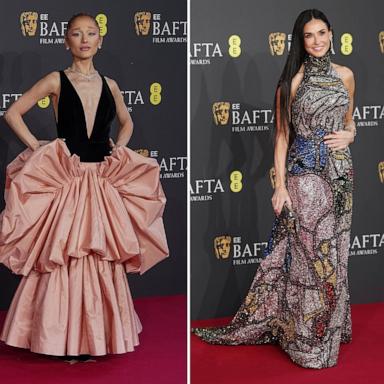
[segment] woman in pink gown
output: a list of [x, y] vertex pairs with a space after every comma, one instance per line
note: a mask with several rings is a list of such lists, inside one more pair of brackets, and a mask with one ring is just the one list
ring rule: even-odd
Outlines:
[[[162, 217], [166, 200], [159, 179], [159, 166], [155, 160], [142, 156], [126, 147], [132, 133], [133, 124], [116, 82], [99, 74], [93, 66], [93, 58], [102, 44], [98, 24], [92, 16], [80, 14], [72, 17], [68, 24], [65, 42], [73, 57], [72, 66], [63, 71], [52, 72], [39, 81], [10, 107], [5, 116], [6, 121], [28, 148], [8, 165], [5, 192], [6, 207], [1, 215], [0, 230], [0, 261], [14, 273], [23, 276], [8, 312], [0, 339], [12, 346], [26, 348], [37, 353], [59, 356], [99, 355], [125, 353], [133, 350], [139, 343], [138, 335], [142, 328], [134, 308], [125, 272], [143, 273], [169, 255]], [[48, 94], [51, 99], [55, 112], [59, 138], [49, 143], [38, 141], [28, 129], [21, 116]], [[120, 127], [115, 145], [109, 138], [110, 125], [116, 114]]]

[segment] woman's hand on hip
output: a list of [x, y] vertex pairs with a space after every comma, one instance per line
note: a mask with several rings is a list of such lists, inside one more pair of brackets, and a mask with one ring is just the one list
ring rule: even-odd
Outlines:
[[354, 133], [348, 130], [340, 130], [324, 136], [324, 142], [333, 150], [342, 150], [348, 147], [348, 145], [352, 143], [354, 140]]
[[121, 147], [123, 146], [116, 143], [115, 144], [112, 138], [109, 138], [109, 143], [111, 150], [111, 154], [115, 153], [116, 150], [120, 147]]

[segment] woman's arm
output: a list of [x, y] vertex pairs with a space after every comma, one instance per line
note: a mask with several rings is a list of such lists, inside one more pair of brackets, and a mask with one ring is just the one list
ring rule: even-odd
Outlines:
[[119, 88], [116, 82], [111, 79], [107, 79], [108, 84], [111, 90], [116, 106], [116, 111], [117, 117], [119, 124], [119, 130], [117, 138], [116, 143], [113, 148], [120, 146], [126, 146], [130, 139], [133, 132], [133, 122], [124, 101], [123, 97]]
[[345, 116], [345, 125], [344, 129], [325, 136], [324, 140], [327, 145], [334, 150], [340, 150], [344, 149], [349, 145], [354, 142], [354, 138], [356, 134], [356, 126], [353, 119], [354, 100], [355, 84], [353, 72], [349, 68], [345, 67], [338, 66], [337, 70], [345, 86], [348, 91], [349, 97], [349, 107], [347, 112]]
[[356, 131], [356, 126], [352, 116], [353, 116], [354, 104], [355, 83], [354, 76], [353, 72], [348, 68], [346, 68], [346, 75], [343, 80], [344, 84], [348, 91], [349, 97], [349, 107], [345, 117], [345, 130], [349, 131], [353, 133], [352, 141], [350, 142], [353, 142], [357, 132]]
[[272, 199], [272, 203], [276, 216], [280, 214], [283, 206], [286, 202], [289, 208], [293, 207], [287, 190], [285, 177], [286, 173], [286, 161], [289, 139], [289, 133], [288, 126], [281, 126], [280, 113], [280, 87], [276, 94], [276, 111], [275, 115], [276, 127], [275, 146], [274, 153], [275, 182], [275, 190]]
[[60, 81], [58, 72], [52, 72], [37, 82], [16, 101], [10, 106], [4, 115], [5, 120], [21, 141], [33, 150], [37, 149], [39, 147], [39, 143], [35, 136], [29, 130], [22, 117], [29, 110], [41, 99], [47, 96], [56, 95], [59, 87], [60, 87]]

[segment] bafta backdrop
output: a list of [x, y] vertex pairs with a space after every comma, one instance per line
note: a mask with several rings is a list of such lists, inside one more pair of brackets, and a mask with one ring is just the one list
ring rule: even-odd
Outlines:
[[290, 49], [291, 33], [296, 16], [306, 8], [319, 8], [327, 15], [334, 29], [334, 48], [330, 59], [336, 63], [350, 67], [355, 74], [356, 92], [353, 116], [357, 126], [357, 137], [351, 148], [355, 172], [355, 185], [349, 269], [349, 277], [352, 303], [364, 303], [384, 300], [384, 107], [383, 103], [384, 77], [383, 65], [384, 57], [384, 2], [371, 0], [357, 2], [339, 1], [295, 1], [273, 0], [269, 1], [233, 0], [212, 1], [192, 0], [191, 5], [191, 35], [190, 54], [191, 76], [191, 277], [192, 319], [203, 319], [231, 315], [236, 311], [247, 291], [262, 258], [272, 226], [274, 216], [271, 205], [274, 183], [273, 154], [273, 102], [276, 85]]
[[[125, 2], [111, 2], [95, 0], [53, 2], [46, 0], [33, 1], [15, 0], [2, 7], [0, 14], [0, 116], [26, 90], [49, 72], [67, 68], [71, 63], [71, 58], [64, 46], [64, 35], [68, 20], [74, 13], [85, 12], [96, 16], [104, 42], [95, 59], [95, 66], [101, 74], [115, 79], [119, 85], [134, 122], [134, 133], [128, 146], [145, 156], [156, 158], [160, 165], [162, 183], [168, 200], [164, 216], [171, 257], [143, 276], [130, 275], [130, 284], [134, 297], [143, 296], [179, 294], [186, 292], [186, 265], [187, 261], [186, 238], [186, 179], [187, 158], [186, 149], [187, 132], [186, 113], [186, 78], [187, 20], [186, 3], [175, 0], [132, 0]], [[49, 97], [44, 97], [25, 117], [27, 124], [39, 139], [51, 140], [57, 137], [54, 116]], [[25, 147], [7, 126], [4, 120], [0, 117], [0, 191], [4, 191], [5, 168]], [[7, 309], [19, 278], [0, 266], [1, 295], [0, 300], [0, 309]], [[117, 123], [113, 128], [113, 137], [116, 135]], [[1, 199], [0, 209], [4, 207], [5, 200]]]

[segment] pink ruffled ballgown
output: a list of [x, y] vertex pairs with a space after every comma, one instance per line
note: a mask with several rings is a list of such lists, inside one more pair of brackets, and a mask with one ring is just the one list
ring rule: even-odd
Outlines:
[[[134, 307], [125, 272], [137, 272], [141, 274], [169, 255], [162, 217], [166, 200], [159, 179], [159, 167], [156, 160], [145, 157], [125, 147], [120, 147], [112, 154], [97, 162], [83, 162], [76, 153], [70, 153], [71, 144], [57, 139], [33, 151], [27, 149], [8, 165], [5, 192], [6, 207], [1, 215], [0, 228], [0, 262], [7, 266], [12, 272], [23, 276], [8, 312], [0, 339], [12, 346], [26, 348], [38, 353], [53, 355], [101, 355], [132, 351], [139, 343], [138, 335], [142, 328]], [[102, 97], [111, 96], [104, 80]]]

